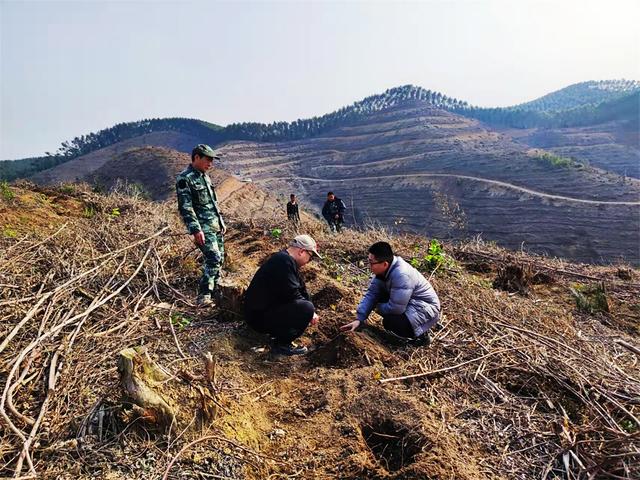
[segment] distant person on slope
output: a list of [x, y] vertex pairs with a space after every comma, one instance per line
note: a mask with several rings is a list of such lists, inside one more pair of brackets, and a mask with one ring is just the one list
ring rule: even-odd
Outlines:
[[212, 148], [204, 144], [199, 144], [192, 151], [191, 164], [176, 177], [176, 188], [179, 212], [194, 242], [204, 255], [203, 273], [199, 283], [197, 305], [213, 305], [212, 297], [220, 292], [216, 291], [224, 258], [224, 245], [223, 238], [226, 228], [219, 208], [215, 191], [206, 172], [211, 166], [214, 159], [219, 160], [220, 157], [215, 154]]
[[290, 200], [287, 204], [287, 215], [288, 219], [294, 226], [296, 231], [300, 224], [299, 207], [295, 194], [290, 194]]
[[440, 317], [440, 301], [434, 289], [427, 279], [417, 270], [398, 256], [394, 256], [391, 246], [386, 242], [376, 242], [368, 250], [369, 268], [374, 275], [367, 291], [356, 310], [356, 320], [341, 327], [342, 331], [353, 331], [365, 323], [371, 312], [377, 307], [377, 311], [383, 318], [383, 327], [398, 336], [408, 339], [415, 345], [426, 345], [430, 344], [429, 329], [437, 323]]
[[328, 192], [327, 197], [322, 210], [322, 214], [326, 221], [328, 222], [331, 232], [341, 232], [344, 221], [344, 214], [346, 207], [342, 200], [335, 196], [333, 192]]
[[317, 251], [317, 245], [314, 239], [308, 235], [298, 235], [291, 242], [288, 248], [272, 255], [256, 272], [245, 294], [244, 302], [245, 320], [250, 327], [259, 332], [270, 334], [272, 338], [271, 352], [275, 354], [292, 356], [306, 354], [307, 348], [303, 346], [298, 346], [291, 342], [302, 335], [309, 324], [314, 325], [319, 321], [304, 282], [299, 274], [299, 268], [310, 262], [314, 256], [321, 258]]

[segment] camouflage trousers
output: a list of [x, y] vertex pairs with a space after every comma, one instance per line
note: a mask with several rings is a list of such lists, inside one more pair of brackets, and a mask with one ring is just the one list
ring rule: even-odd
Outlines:
[[205, 241], [204, 245], [199, 247], [204, 257], [203, 270], [203, 274], [200, 280], [198, 291], [199, 295], [213, 294], [213, 292], [220, 279], [222, 266], [224, 261], [224, 242], [222, 233], [218, 232], [205, 232]]

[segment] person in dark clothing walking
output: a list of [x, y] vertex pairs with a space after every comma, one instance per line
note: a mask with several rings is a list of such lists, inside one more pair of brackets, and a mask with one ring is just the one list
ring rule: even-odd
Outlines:
[[258, 332], [272, 335], [272, 353], [286, 355], [299, 355], [307, 353], [307, 347], [297, 346], [292, 342], [303, 334], [309, 324], [314, 325], [319, 321], [304, 282], [299, 274], [299, 268], [307, 264], [315, 256], [321, 258], [317, 251], [317, 245], [314, 239], [308, 235], [298, 235], [291, 242], [287, 249], [274, 254], [261, 266], [255, 274], [245, 294], [244, 304], [245, 318], [248, 325]]
[[325, 202], [322, 210], [322, 214], [326, 221], [328, 222], [331, 232], [340, 232], [342, 229], [342, 225], [344, 222], [344, 214], [346, 207], [342, 200], [335, 196], [333, 192], [328, 192], [326, 202]]
[[290, 200], [287, 204], [287, 215], [288, 219], [296, 228], [300, 225], [299, 206], [297, 202], [296, 195], [291, 193]]

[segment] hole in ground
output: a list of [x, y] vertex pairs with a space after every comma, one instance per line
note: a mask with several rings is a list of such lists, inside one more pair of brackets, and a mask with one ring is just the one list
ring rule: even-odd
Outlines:
[[339, 335], [327, 343], [317, 348], [310, 356], [310, 360], [313, 365], [319, 366], [344, 368], [356, 365], [365, 365], [364, 355], [360, 350], [349, 338], [344, 335]]
[[312, 296], [312, 302], [317, 309], [324, 309], [328, 308], [332, 305], [336, 305], [343, 297], [342, 293], [338, 289], [334, 287], [325, 287]]
[[421, 452], [427, 441], [418, 434], [399, 424], [389, 419], [383, 419], [368, 425], [363, 425], [361, 429], [363, 437], [367, 445], [378, 461], [387, 471], [392, 472], [399, 470], [410, 464], [414, 461], [414, 457]]

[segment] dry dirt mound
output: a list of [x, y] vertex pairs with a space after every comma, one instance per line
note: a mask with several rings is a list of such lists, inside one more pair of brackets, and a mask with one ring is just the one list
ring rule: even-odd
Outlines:
[[[560, 264], [520, 254], [507, 257], [501, 250], [478, 243], [444, 248], [452, 257], [431, 278], [444, 306], [443, 326], [428, 349], [390, 342], [374, 316], [369, 328], [354, 334], [340, 334], [339, 325], [350, 321], [369, 276], [360, 263], [367, 245], [381, 234], [348, 232], [339, 237], [322, 234], [317, 224], [309, 224], [326, 258], [303, 271], [322, 320], [301, 338], [314, 349], [306, 358], [272, 358], [266, 349], [268, 339], [243, 326], [241, 293], [259, 264], [284, 245], [293, 232], [274, 235], [275, 224], [251, 211], [247, 222], [229, 222], [224, 300], [214, 309], [198, 309], [193, 303], [200, 260], [176, 218], [173, 204], [153, 204], [115, 194], [101, 197], [86, 191], [72, 191], [31, 211], [32, 218], [53, 218], [57, 204], [64, 203], [64, 229], [0, 237], [0, 360], [7, 373], [1, 377], [1, 475], [36, 472], [45, 478], [366, 478], [387, 479], [638, 478], [638, 395], [637, 332], [628, 336], [628, 324], [638, 325], [638, 271]], [[491, 287], [502, 266], [516, 263], [533, 272], [546, 272], [553, 282], [531, 282], [526, 292], [510, 293]], [[606, 284], [610, 312], [579, 312], [569, 289], [598, 281]], [[129, 369], [142, 391], [157, 399], [155, 408], [139, 404], [139, 394], [121, 376], [134, 347], [144, 361]], [[390, 239], [400, 254], [421, 258], [426, 241], [416, 236]], [[3, 216], [17, 208], [16, 198], [2, 201]], [[468, 273], [463, 266], [486, 262], [490, 266]], [[36, 193], [15, 189], [20, 202]], [[100, 206], [90, 215], [77, 215], [91, 205]], [[42, 194], [51, 199], [62, 194], [50, 189]], [[27, 229], [28, 217], [11, 221]]]

